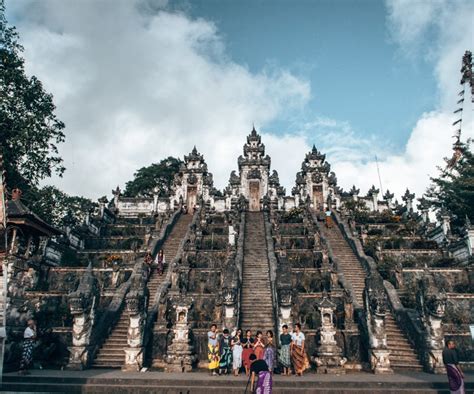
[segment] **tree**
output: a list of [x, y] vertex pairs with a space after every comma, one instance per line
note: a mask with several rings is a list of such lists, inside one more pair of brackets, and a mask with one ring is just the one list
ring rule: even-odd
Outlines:
[[61, 176], [65, 170], [58, 152], [57, 144], [63, 142], [65, 137], [63, 132], [64, 124], [56, 117], [53, 96], [44, 90], [41, 81], [34, 76], [28, 77], [25, 72], [24, 61], [21, 55], [23, 48], [18, 42], [19, 37], [15, 27], [8, 26], [5, 16], [5, 9], [4, 0], [0, 0], [0, 141], [3, 151], [7, 182], [10, 188], [19, 187], [27, 194], [30, 187], [38, 185], [39, 181], [55, 173]]
[[168, 196], [170, 193], [173, 180], [176, 173], [178, 173], [182, 162], [181, 160], [173, 157], [169, 157], [162, 160], [158, 163], [154, 163], [147, 167], [140, 168], [134, 175], [134, 179], [126, 183], [124, 195], [128, 197], [149, 197], [153, 195], [153, 188], [158, 187], [160, 197], [161, 196]]
[[474, 220], [474, 156], [470, 147], [470, 141], [466, 144], [459, 143], [459, 151], [463, 152], [457, 160], [449, 159], [445, 159], [447, 164], [446, 168], [440, 168], [440, 175], [436, 178], [431, 178], [432, 184], [428, 189], [425, 195], [426, 200], [431, 207], [435, 209], [446, 209], [456, 216], [452, 222], [454, 227], [460, 227], [464, 225], [467, 216], [471, 222]]
[[42, 188], [34, 190], [35, 199], [29, 203], [29, 208], [31, 209], [45, 221], [60, 228], [68, 225], [72, 227], [83, 222], [86, 214], [99, 205], [86, 198], [77, 196], [71, 196], [65, 193], [53, 186], [46, 186]]

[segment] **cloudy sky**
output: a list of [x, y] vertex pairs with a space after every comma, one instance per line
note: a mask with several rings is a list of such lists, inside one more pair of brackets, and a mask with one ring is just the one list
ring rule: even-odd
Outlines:
[[[383, 187], [401, 195], [408, 186], [419, 197], [451, 148], [460, 75], [461, 58], [465, 50], [473, 50], [474, 2], [457, 0], [386, 0], [257, 1], [71, 0], [7, 0], [7, 18], [17, 27], [24, 47], [28, 73], [37, 75], [55, 98], [58, 116], [66, 123], [66, 141], [60, 149], [67, 168], [64, 178], [48, 180], [69, 193], [96, 198], [131, 179], [136, 170], [170, 155], [183, 157], [195, 145], [205, 156], [218, 188], [224, 188], [253, 123], [262, 136], [274, 168], [289, 193], [304, 156], [313, 144], [326, 153], [342, 187], [348, 189], [354, 183], [365, 193], [372, 184], [379, 184], [375, 162], [378, 158]], [[471, 107], [466, 105], [462, 139], [474, 136]]]

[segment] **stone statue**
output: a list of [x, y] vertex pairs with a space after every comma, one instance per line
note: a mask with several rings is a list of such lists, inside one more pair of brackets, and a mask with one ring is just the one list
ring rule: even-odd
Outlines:
[[350, 293], [347, 289], [343, 290], [344, 313], [344, 326], [346, 330], [355, 329], [353, 300]]
[[417, 305], [417, 309], [420, 315], [423, 327], [423, 331], [425, 346], [423, 360], [426, 368], [433, 373], [444, 373], [445, 371], [442, 359], [442, 353], [444, 345], [444, 332], [442, 322], [445, 312], [447, 298], [445, 293], [434, 286], [427, 273], [419, 282], [418, 290], [416, 295]]
[[67, 368], [81, 370], [89, 366], [92, 347], [90, 341], [94, 322], [96, 306], [98, 302], [100, 294], [97, 279], [93, 276], [91, 264], [88, 267], [80, 281], [77, 290], [68, 295], [68, 301], [71, 314], [73, 317], [72, 342], [72, 346], [68, 348], [70, 352], [69, 362]]
[[278, 296], [279, 318], [280, 326], [287, 325], [291, 325], [291, 314], [292, 304], [293, 292], [291, 288], [285, 287], [281, 287], [283, 288], [278, 289]]
[[125, 300], [126, 304], [126, 311], [129, 316], [129, 325], [127, 335], [127, 343], [128, 347], [124, 349], [125, 353], [125, 362], [121, 370], [132, 371], [139, 371], [143, 364], [143, 345], [144, 329], [146, 321], [146, 307], [148, 295], [148, 289], [146, 285], [146, 275], [144, 275], [144, 265], [141, 261], [135, 265], [131, 280], [131, 286]]
[[224, 323], [225, 327], [236, 327], [238, 322], [237, 321], [237, 308], [238, 310], [237, 295], [238, 293], [237, 288], [227, 287], [222, 290], [222, 297], [224, 312]]
[[364, 294], [364, 298], [369, 344], [369, 353], [371, 367], [374, 373], [391, 373], [393, 372], [390, 366], [390, 362], [389, 358], [390, 352], [387, 346], [387, 338], [385, 326], [385, 317], [388, 307], [388, 302], [383, 283], [381, 278], [372, 273], [366, 280], [366, 284]]
[[397, 262], [394, 268], [394, 275], [396, 287], [398, 289], [402, 289], [404, 284], [403, 279], [403, 266], [401, 262]]

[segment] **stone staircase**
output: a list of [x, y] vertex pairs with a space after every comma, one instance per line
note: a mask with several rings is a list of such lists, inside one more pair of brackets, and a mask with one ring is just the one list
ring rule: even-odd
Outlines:
[[[93, 364], [94, 367], [111, 368], [121, 368], [124, 362], [124, 349], [127, 345], [127, 334], [129, 322], [129, 318], [127, 312], [123, 310], [119, 320], [108, 337], [99, 350]], [[165, 273], [168, 265], [175, 257], [180, 244], [185, 235], [192, 220], [193, 215], [190, 214], [179, 217], [163, 246], [165, 257], [165, 264], [164, 269]], [[164, 281], [166, 274], [159, 276], [154, 268], [147, 285], [149, 290], [149, 295], [150, 299], [149, 308], [153, 301], [160, 286]]]
[[273, 310], [272, 296], [266, 240], [264, 222], [264, 217], [262, 212], [247, 212], [246, 217], [244, 247], [244, 255], [242, 279], [241, 298], [240, 325], [244, 332], [248, 329], [252, 330], [254, 336], [257, 330], [273, 330], [275, 333], [275, 322]]
[[127, 345], [127, 334], [129, 323], [128, 315], [125, 310], [123, 310], [119, 319], [109, 336], [99, 350], [93, 363], [93, 367], [100, 368], [121, 368], [124, 362], [124, 349]]
[[[330, 229], [322, 228], [322, 232], [328, 241], [333, 251], [334, 255], [338, 260], [346, 280], [352, 284], [354, 291], [354, 295], [359, 304], [363, 306], [363, 294], [365, 286], [365, 281], [366, 273], [354, 252], [345, 239], [338, 227], [335, 225]], [[422, 367], [415, 351], [408, 339], [398, 325], [391, 313], [387, 313], [385, 320], [387, 337], [387, 343], [390, 350], [390, 361], [393, 369], [398, 370], [421, 371]]]
[[366, 273], [364, 269], [361, 265], [357, 257], [337, 227], [334, 224], [333, 227], [329, 229], [322, 227], [322, 231], [333, 251], [334, 256], [337, 258], [341, 269], [347, 281], [351, 283], [354, 291], [354, 295], [359, 305], [363, 306], [363, 294], [365, 287], [365, 281]]
[[[184, 215], [181, 215], [170, 233], [163, 246], [165, 261], [164, 271], [165, 273], [168, 266], [176, 256], [178, 250], [181, 242], [184, 237], [193, 218], [193, 214], [188, 214]], [[166, 274], [158, 275], [156, 270], [154, 269], [150, 277], [147, 285], [149, 290], [149, 298], [150, 296], [149, 308], [151, 307], [158, 291], [166, 276]]]
[[385, 322], [387, 337], [387, 344], [390, 351], [390, 361], [391, 367], [395, 370], [417, 371], [419, 372], [423, 370], [422, 366], [418, 358], [418, 356], [413, 347], [406, 336], [400, 328], [390, 312], [385, 316]]

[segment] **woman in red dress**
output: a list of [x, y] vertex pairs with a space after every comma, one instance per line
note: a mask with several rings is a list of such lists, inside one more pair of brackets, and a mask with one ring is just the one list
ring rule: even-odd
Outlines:
[[254, 338], [252, 338], [251, 331], [252, 330], [247, 330], [246, 333], [245, 338], [242, 339], [241, 342], [243, 348], [242, 359], [243, 364], [245, 368], [246, 374], [248, 376], [250, 372], [250, 368], [251, 364], [250, 359], [249, 360], [250, 355], [254, 353], [253, 346], [254, 342]]

